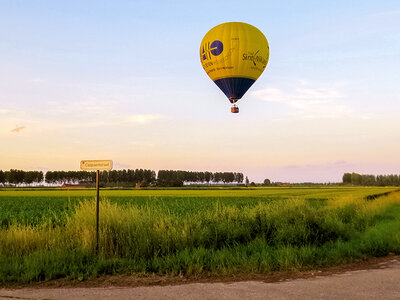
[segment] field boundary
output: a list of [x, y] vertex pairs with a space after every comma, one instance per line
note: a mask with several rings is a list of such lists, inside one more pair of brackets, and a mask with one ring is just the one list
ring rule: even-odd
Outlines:
[[368, 201], [371, 201], [381, 197], [391, 195], [389, 194], [400, 192], [400, 189], [397, 189], [397, 190], [385, 192], [385, 193], [374, 194], [365, 196], [364, 199]]

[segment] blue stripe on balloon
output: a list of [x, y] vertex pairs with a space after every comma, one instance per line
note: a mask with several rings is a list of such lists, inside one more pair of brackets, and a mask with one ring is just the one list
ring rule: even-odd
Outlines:
[[214, 82], [224, 93], [228, 98], [231, 102], [236, 101], [242, 98], [242, 97], [252, 85], [255, 81], [255, 80], [247, 78], [237, 77], [230, 77], [228, 78], [224, 78], [216, 80]]

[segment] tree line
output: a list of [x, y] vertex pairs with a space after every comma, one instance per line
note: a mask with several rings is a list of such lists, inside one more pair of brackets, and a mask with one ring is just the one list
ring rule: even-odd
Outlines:
[[7, 185], [12, 185], [23, 184], [25, 185], [38, 184], [42, 183], [44, 179], [44, 175], [42, 171], [26, 171], [14, 169], [12, 169], [8, 171], [4, 171], [0, 170], [0, 184], [4, 186]]
[[[126, 170], [122, 170], [100, 171], [100, 184], [110, 186], [132, 186], [138, 183], [144, 183], [151, 184], [155, 182], [155, 172], [151, 170], [141, 169], [137, 169], [135, 170], [131, 169]], [[79, 171], [47, 171], [45, 177], [45, 182], [51, 184], [60, 184], [64, 183], [73, 184], [84, 184], [93, 183], [96, 177], [95, 172]]]
[[387, 175], [377, 175], [377, 176], [369, 174], [360, 174], [356, 173], [352, 172], [354, 173], [344, 173], [343, 178], [342, 177], [343, 184], [349, 184], [363, 186], [400, 186], [400, 175], [393, 174]]
[[227, 184], [234, 183], [242, 183], [244, 178], [243, 173], [229, 172], [214, 172], [214, 173], [206, 171], [207, 172], [197, 172], [177, 170], [159, 170], [157, 177], [157, 186], [183, 186], [184, 183], [199, 183], [203, 184], [206, 183], [208, 184], [212, 182], [216, 184], [221, 183]]
[[[142, 186], [159, 186], [163, 187], [174, 186], [182, 186], [185, 184], [199, 184], [222, 183], [226, 184], [235, 183], [242, 183], [244, 178], [242, 173], [232, 172], [200, 172], [176, 170], [159, 170], [157, 176], [155, 171], [146, 169], [125, 169], [121, 170], [100, 171], [100, 184], [104, 186], [134, 186], [138, 183]], [[79, 171], [47, 171], [45, 174], [41, 171], [27, 171], [12, 169], [9, 171], [4, 171], [0, 170], [0, 185], [4, 186], [29, 185], [46, 183], [55, 185], [68, 184], [78, 184], [91, 185], [95, 180], [95, 172]]]

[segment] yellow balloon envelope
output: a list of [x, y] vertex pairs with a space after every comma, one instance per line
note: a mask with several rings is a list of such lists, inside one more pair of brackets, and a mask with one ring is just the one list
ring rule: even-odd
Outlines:
[[229, 22], [218, 25], [210, 30], [204, 37], [201, 43], [200, 50], [200, 58], [203, 68], [211, 79], [225, 94], [232, 103], [238, 102], [246, 92], [263, 72], [267, 65], [269, 57], [269, 47], [267, 39], [260, 30], [253, 26], [246, 23], [236, 22]]

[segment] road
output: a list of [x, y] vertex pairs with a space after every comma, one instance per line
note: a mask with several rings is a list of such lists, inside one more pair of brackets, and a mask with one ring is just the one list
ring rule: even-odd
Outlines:
[[226, 283], [221, 282], [217, 283], [208, 282], [161, 286], [117, 287], [74, 287], [52, 288], [35, 287], [14, 289], [0, 289], [0, 299], [114, 299], [216, 299], [220, 300], [227, 299], [348, 299], [400, 299], [400, 262], [398, 258], [394, 258], [379, 264], [374, 268], [369, 267], [364, 269], [345, 271], [323, 276], [315, 275], [310, 278], [294, 279], [287, 279], [277, 282], [245, 281]]

